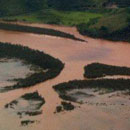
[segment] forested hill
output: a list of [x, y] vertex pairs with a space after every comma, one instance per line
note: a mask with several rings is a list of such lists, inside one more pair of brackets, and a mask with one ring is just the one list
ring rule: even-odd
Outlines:
[[0, 0], [0, 16], [5, 15], [15, 15], [25, 13], [39, 10], [43, 9], [47, 7], [47, 3], [46, 0]]
[[75, 9], [74, 10], [78, 9], [80, 10], [92, 8], [104, 8], [109, 7], [113, 5], [117, 6], [118, 7], [126, 7], [130, 6], [130, 0], [48, 0], [48, 5], [54, 8], [60, 9], [63, 10], [71, 10]]
[[82, 10], [92, 8], [103, 8], [108, 6], [115, 5], [121, 7], [123, 7], [130, 6], [130, 0], [0, 0], [0, 15], [13, 15], [25, 13], [34, 11], [41, 10], [47, 8], [53, 8], [63, 10]]

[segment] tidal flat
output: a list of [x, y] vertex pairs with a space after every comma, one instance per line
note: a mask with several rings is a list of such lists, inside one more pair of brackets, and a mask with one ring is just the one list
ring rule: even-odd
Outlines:
[[[39, 95], [38, 92], [34, 92], [32, 93], [28, 93], [22, 96], [17, 99], [12, 101], [9, 103], [5, 105], [5, 107], [8, 111], [9, 112], [13, 113], [11, 114], [16, 114], [21, 120], [21, 125], [23, 125], [24, 126], [29, 124], [32, 123], [39, 122], [36, 120], [32, 120], [32, 118], [30, 117], [35, 116], [42, 114], [42, 112], [41, 108], [44, 103], [45, 105], [45, 101], [44, 98]], [[27, 120], [28, 119], [30, 120]]]

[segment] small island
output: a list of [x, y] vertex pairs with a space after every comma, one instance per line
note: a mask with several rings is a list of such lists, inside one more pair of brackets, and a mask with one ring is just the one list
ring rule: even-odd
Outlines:
[[25, 77], [26, 78], [14, 79], [16, 82], [17, 80], [16, 84], [10, 86], [6, 86], [0, 89], [1, 92], [3, 92], [14, 89], [21, 88], [29, 87], [41, 82], [45, 81], [49, 79], [51, 79], [55, 77], [60, 73], [64, 66], [64, 64], [59, 60], [49, 55], [44, 53], [45, 52], [39, 52], [41, 51], [31, 49], [27, 47], [18, 45], [13, 45], [9, 43], [2, 43], [1, 41], [0, 46], [0, 59], [15, 59], [20, 60], [25, 64], [29, 64], [33, 65], [33, 70], [36, 70], [33, 73]]

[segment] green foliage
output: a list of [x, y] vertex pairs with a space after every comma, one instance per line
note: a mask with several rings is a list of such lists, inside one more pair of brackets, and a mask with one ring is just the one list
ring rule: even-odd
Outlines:
[[53, 86], [53, 87], [58, 93], [60, 97], [61, 98], [65, 100], [74, 101], [74, 102], [76, 101], [75, 98], [71, 97], [67, 94], [67, 92], [75, 89], [86, 89], [84, 88], [88, 89], [87, 88], [99, 90], [105, 89], [104, 88], [110, 92], [119, 91], [130, 90], [130, 79], [99, 79], [97, 80], [77, 80], [61, 83], [57, 85]]
[[122, 67], [109, 65], [98, 63], [93, 63], [91, 64], [90, 64], [84, 67], [85, 72], [84, 75], [86, 78], [95, 78], [102, 77], [110, 75], [130, 75], [130, 68], [126, 67]]
[[88, 23], [90, 19], [96, 18], [95, 19], [104, 16], [102, 15], [104, 14], [99, 12], [99, 13], [95, 11], [96, 12], [86, 11], [60, 11], [52, 9], [48, 9], [46, 10], [40, 11], [28, 14], [13, 16], [0, 18], [3, 20], [13, 21], [17, 20], [15, 21], [22, 21], [35, 22], [42, 23], [53, 24], [69, 26], [74, 26], [84, 22], [84, 23]]
[[63, 1], [59, 0], [48, 0], [48, 6], [51, 7], [61, 10], [84, 10], [88, 9], [101, 8], [113, 8], [113, 5], [115, 5], [119, 7], [126, 7], [130, 6], [130, 1], [128, 0], [61, 0]]
[[8, 86], [1, 89], [1, 93], [2, 92], [14, 89], [20, 88], [29, 87], [36, 84], [55, 77], [60, 73], [64, 66], [62, 62], [59, 60], [54, 58], [49, 55], [37, 50], [30, 49], [30, 48], [18, 45], [12, 45], [8, 43], [0, 43], [0, 58], [14, 58], [26, 61], [28, 63], [36, 65], [42, 68], [42, 69], [46, 69], [48, 70], [47, 72], [43, 72], [35, 73], [24, 79], [19, 79], [18, 83], [12, 86]]
[[20, 97], [23, 98], [26, 100], [29, 100], [42, 101], [44, 104], [45, 102], [44, 98], [41, 97], [38, 92], [32, 92], [34, 93], [29, 93], [25, 94], [22, 96]]
[[64, 110], [70, 111], [74, 109], [75, 108], [74, 105], [73, 105], [69, 102], [70, 103], [62, 101], [61, 104], [63, 106]]
[[81, 10], [96, 9], [109, 7], [112, 8], [112, 5], [116, 5], [120, 7], [129, 7], [130, 5], [130, 1], [128, 0], [0, 0], [0, 16], [4, 15], [16, 15], [30, 12], [35, 11], [41, 10], [45, 9], [49, 7], [50, 8], [54, 8], [60, 10]]
[[54, 36], [57, 36], [71, 39], [75, 40], [84, 41], [81, 39], [77, 38], [73, 35], [68, 33], [63, 32], [52, 29], [42, 28], [38, 27], [34, 27], [21, 25], [15, 24], [5, 23], [1, 22], [0, 25], [0, 29], [9, 30], [15, 31], [26, 32], [30, 33], [43, 34]]
[[0, 16], [5, 15], [3, 16], [8, 15], [15, 15], [25, 13], [39, 10], [44, 9], [47, 7], [47, 3], [46, 0], [0, 0]]
[[46, 0], [24, 0], [26, 1], [26, 5], [29, 10], [31, 11], [35, 11], [43, 9], [47, 7], [46, 2]]
[[21, 122], [22, 127], [23, 126], [27, 126], [27, 125], [35, 123], [35, 121], [33, 120], [24, 120], [22, 121]]
[[56, 107], [56, 111], [57, 113], [61, 112], [65, 110], [65, 111], [69, 111], [74, 110], [75, 106], [70, 102], [61, 101], [63, 102], [60, 103], [62, 104]]
[[58, 0], [48, 0], [48, 5], [54, 8], [62, 10], [71, 10], [78, 6], [80, 6], [80, 0], [62, 0], [64, 1]]
[[79, 24], [77, 27], [78, 30], [81, 34], [89, 36], [96, 38], [102, 38], [110, 40], [122, 41], [126, 41], [129, 42], [130, 40], [130, 23], [129, 18], [130, 16], [128, 12], [129, 12], [129, 8], [125, 8], [127, 9], [117, 9], [112, 11], [108, 13], [102, 17], [98, 18], [96, 22], [96, 19], [93, 23], [93, 19], [89, 21], [90, 22], [85, 25], [83, 24]]

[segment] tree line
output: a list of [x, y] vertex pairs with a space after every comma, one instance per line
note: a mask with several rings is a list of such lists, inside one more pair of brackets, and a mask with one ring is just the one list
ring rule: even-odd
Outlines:
[[25, 13], [35, 11], [42, 10], [50, 8], [54, 8], [60, 10], [85, 10], [91, 8], [97, 8], [106, 7], [108, 5], [115, 4], [120, 7], [126, 7], [130, 6], [130, 0], [98, 0], [0, 0], [0, 16], [5, 15], [13, 15]]
[[47, 72], [43, 72], [43, 71], [37, 73], [37, 72], [29, 76], [24, 79], [18, 79], [18, 83], [12, 86], [7, 86], [2, 89], [1, 88], [1, 92], [3, 92], [14, 89], [27, 87], [32, 86], [36, 84], [55, 77], [60, 73], [64, 66], [64, 65], [60, 60], [53, 57], [40, 51], [31, 49], [27, 47], [19, 45], [12, 45], [8, 43], [4, 43], [0, 42], [0, 58], [5, 58], [10, 59], [15, 58], [20, 60], [25, 61], [30, 64], [38, 66], [44, 70], [48, 70]]

